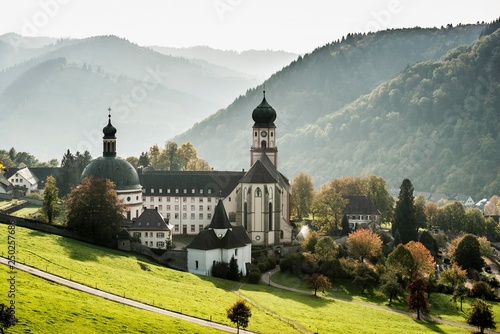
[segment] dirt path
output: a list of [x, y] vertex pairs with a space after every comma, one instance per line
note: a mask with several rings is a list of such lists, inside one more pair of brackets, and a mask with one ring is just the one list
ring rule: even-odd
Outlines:
[[[415, 318], [416, 316], [415, 314], [410, 312], [393, 309], [385, 306], [382, 306], [371, 303], [360, 301], [349, 300], [347, 299], [329, 296], [323, 296], [324, 298], [328, 298], [361, 305], [374, 308], [405, 315]], [[269, 284], [274, 287], [285, 290], [292, 291], [298, 293], [311, 295], [313, 293], [311, 291], [303, 290], [284, 286], [273, 282], [271, 278], [273, 274], [279, 271], [279, 267], [263, 274], [261, 280], [263, 284]], [[466, 324], [443, 319], [434, 317], [426, 316], [422, 316], [423, 320], [439, 323], [446, 324], [451, 326], [460, 327], [469, 330], [473, 332], [477, 332], [479, 328], [470, 326]], [[486, 330], [483, 332], [492, 334], [496, 333], [500, 333], [500, 332], [488, 330]]]

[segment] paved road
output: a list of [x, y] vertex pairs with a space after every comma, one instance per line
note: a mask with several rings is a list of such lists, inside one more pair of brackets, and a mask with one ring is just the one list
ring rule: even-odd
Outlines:
[[[237, 332], [236, 328], [231, 327], [190, 316], [175, 312], [169, 311], [164, 309], [139, 302], [109, 293], [74, 282], [60, 277], [23, 264], [17, 263], [15, 267], [17, 269], [39, 277], [65, 286], [106, 299], [123, 304], [161, 314], [183, 320], [200, 325], [227, 332], [235, 333]], [[8, 260], [0, 256], [0, 263], [7, 265]], [[240, 329], [240, 333], [245, 333], [250, 334], [251, 332]]]
[[[295, 292], [310, 295], [314, 292], [284, 286], [276, 283], [272, 281], [271, 276], [280, 270], [278, 266], [270, 271], [263, 274], [261, 279], [262, 283], [269, 284], [274, 287]], [[323, 297], [333, 299], [363, 305], [369, 307], [375, 308], [406, 315], [413, 317], [416, 317], [416, 314], [409, 312], [398, 310], [383, 306], [378, 305], [371, 303], [359, 301], [350, 300], [336, 297], [328, 296]], [[433, 317], [421, 315], [425, 320], [449, 325], [463, 328], [475, 332], [479, 329], [477, 327], [473, 327], [466, 324]], [[492, 334], [500, 332], [493, 331], [489, 330], [486, 330], [483, 332]]]

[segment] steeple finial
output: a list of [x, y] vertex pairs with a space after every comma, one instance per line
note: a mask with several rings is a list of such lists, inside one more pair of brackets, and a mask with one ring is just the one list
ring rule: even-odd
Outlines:
[[263, 96], [265, 99], [265, 91], [266, 93], [265, 86], [265, 82], [263, 85]]
[[111, 114], [110, 113], [112, 109], [109, 107], [108, 108], [108, 117], [109, 121], [111, 118]]

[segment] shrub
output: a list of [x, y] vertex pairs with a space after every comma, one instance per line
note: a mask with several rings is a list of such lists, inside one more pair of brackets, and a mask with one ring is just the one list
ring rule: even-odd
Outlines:
[[261, 276], [261, 271], [257, 268], [255, 268], [251, 270], [248, 276], [248, 282], [252, 284], [257, 284], [260, 282]]
[[478, 298], [483, 298], [487, 300], [492, 300], [493, 298], [492, 290], [490, 286], [485, 282], [481, 281], [477, 282], [475, 282], [472, 287], [472, 291], [473, 297]]
[[226, 279], [228, 274], [229, 268], [229, 264], [225, 262], [215, 262], [215, 263], [212, 268], [212, 276], [215, 277]]
[[289, 273], [298, 275], [301, 274], [301, 270], [302, 262], [304, 261], [304, 257], [302, 253], [298, 252], [297, 253], [293, 253], [286, 256], [285, 258], [281, 260], [280, 265], [280, 270], [284, 272], [288, 272]]

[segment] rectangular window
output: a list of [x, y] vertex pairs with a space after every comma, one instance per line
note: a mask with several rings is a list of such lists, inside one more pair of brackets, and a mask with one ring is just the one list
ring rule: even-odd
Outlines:
[[146, 197], [143, 197], [143, 202], [147, 201], [146, 200]]
[[211, 219], [212, 218], [212, 214], [210, 213], [207, 214], [207, 219]]
[[208, 194], [211, 194], [211, 190], [210, 187], [207, 191]]
[[203, 230], [204, 226], [205, 225], [200, 224], [199, 227], [199, 231], [201, 232]]
[[174, 218], [175, 219], [179, 219], [179, 213], [175, 213]]
[[150, 205], [150, 208], [153, 209], [156, 207], [154, 205]]
[[231, 202], [231, 197], [230, 198], [229, 196], [228, 201]]
[[203, 198], [201, 196], [199, 199], [199, 203], [202, 203], [203, 202]]
[[208, 203], [211, 203], [212, 198], [210, 197], [208, 197], [207, 200]]
[[195, 225], [191, 225], [191, 232], [195, 232]]
[[169, 205], [166, 206], [167, 211], [170, 211], [171, 210], [171, 206]]
[[161, 212], [163, 210], [163, 206], [162, 205], [158, 205], [160, 206], [158, 207]]
[[195, 205], [191, 205], [191, 211], [195, 211]]
[[182, 207], [183, 211], [187, 211], [187, 205], [183, 205]]
[[233, 255], [237, 256], [238, 254], [238, 249], [235, 249], [235, 254]]
[[154, 188], [152, 188], [150, 192], [153, 194], [154, 192]]
[[199, 211], [203, 211], [203, 205], [199, 205]]
[[170, 189], [167, 189], [167, 193], [170, 193], [171, 192]]
[[194, 220], [195, 218], [195, 213], [191, 213], [191, 220]]
[[175, 211], [179, 211], [179, 205], [175, 205]]
[[191, 197], [191, 203], [194, 203], [195, 201], [195, 197]]
[[134, 232], [133, 234], [134, 238], [140, 238], [141, 236], [141, 232]]
[[166, 201], [169, 202], [171, 201], [171, 198], [169, 197], [167, 197]]
[[150, 197], [150, 201], [153, 202], [154, 202], [154, 197]]
[[164, 238], [165, 236], [166, 235], [162, 232], [157, 232], [156, 235], [157, 238]]
[[187, 219], [187, 213], [184, 212], [183, 215], [183, 219]]
[[203, 220], [203, 213], [199, 213], [199, 219], [202, 220]]
[[187, 193], [187, 189], [184, 189], [183, 192], [185, 195]]
[[183, 197], [183, 202], [187, 202], [187, 198], [185, 197]]
[[161, 202], [162, 201], [162, 197], [158, 197], [158, 202]]
[[195, 194], [195, 189], [192, 189], [192, 194]]
[[211, 211], [211, 205], [208, 205], [207, 208], [208, 211]]
[[175, 193], [178, 194], [179, 193], [179, 189], [175, 189]]
[[159, 248], [165, 248], [165, 243], [163, 241], [159, 241], [156, 243], [156, 247]]
[[166, 218], [169, 219], [170, 219], [171, 215], [170, 213], [167, 213]]
[[162, 193], [162, 189], [160, 187], [159, 192], [160, 193]]
[[174, 230], [175, 232], [179, 232], [179, 225], [177, 224], [174, 225]]
[[195, 262], [195, 269], [198, 269], [199, 267], [199, 263], [197, 259]]
[[200, 194], [203, 194], [203, 189], [200, 189]]

